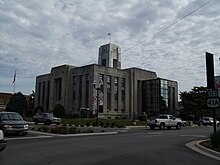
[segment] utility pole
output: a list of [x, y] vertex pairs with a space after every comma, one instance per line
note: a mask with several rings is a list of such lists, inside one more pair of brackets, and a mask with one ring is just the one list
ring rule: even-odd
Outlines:
[[[213, 54], [212, 54], [208, 52], [206, 52], [206, 66], [207, 82], [207, 89], [210, 90], [215, 90], [215, 86], [214, 73], [214, 69]], [[215, 108], [214, 105], [212, 109], [213, 113], [213, 115], [214, 125], [213, 123], [214, 127], [213, 125], [214, 129], [214, 134], [216, 131], [216, 117]], [[218, 95], [214, 98], [212, 99], [218, 100], [217, 102], [219, 103], [219, 97]], [[208, 100], [211, 98], [208, 98], [207, 100], [207, 105], [209, 104]]]

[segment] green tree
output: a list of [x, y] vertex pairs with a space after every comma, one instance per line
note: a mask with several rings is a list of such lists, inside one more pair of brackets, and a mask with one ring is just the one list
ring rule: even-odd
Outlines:
[[53, 112], [54, 116], [57, 117], [63, 118], [65, 115], [65, 107], [64, 109], [63, 105], [59, 104], [56, 104], [56, 105]]
[[203, 116], [212, 116], [212, 112], [211, 110], [207, 108], [206, 104], [207, 94], [207, 89], [208, 88], [200, 86], [202, 87], [194, 87], [188, 92], [180, 92], [180, 97], [182, 104], [183, 108], [181, 111], [180, 116], [185, 119], [196, 119], [196, 120]]
[[6, 107], [6, 111], [12, 112], [16, 112], [23, 116], [24, 116], [26, 111], [27, 111], [27, 101], [24, 95], [20, 92], [13, 94]]

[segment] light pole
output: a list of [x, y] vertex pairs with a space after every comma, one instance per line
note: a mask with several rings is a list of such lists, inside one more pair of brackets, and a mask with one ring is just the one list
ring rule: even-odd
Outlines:
[[99, 106], [99, 93], [101, 89], [101, 87], [103, 84], [103, 83], [100, 79], [99, 85], [98, 83], [98, 87], [95, 81], [93, 83], [94, 90], [95, 88], [97, 92], [97, 105], [96, 118], [96, 125], [98, 125], [98, 120]]

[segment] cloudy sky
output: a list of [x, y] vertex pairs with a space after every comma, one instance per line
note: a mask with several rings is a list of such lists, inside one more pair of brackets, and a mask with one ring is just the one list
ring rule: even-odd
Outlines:
[[20, 91], [24, 94], [30, 94], [35, 88], [35, 80], [37, 75], [49, 73], [51, 68], [59, 65], [68, 64], [76, 66], [81, 66], [89, 64], [97, 63], [99, 45], [109, 43], [109, 38], [107, 34], [111, 31], [111, 42], [120, 46], [122, 50], [122, 68], [137, 67], [156, 72], [159, 77], [177, 81], [179, 86], [179, 91], [188, 91], [194, 86], [206, 86], [205, 52], [210, 52], [214, 54], [215, 70], [215, 75], [220, 75], [220, 9], [220, 0], [125, 0], [46, 0], [42, 1], [36, 0], [0, 0], [0, 92], [13, 92], [13, 76], [16, 69], [16, 92]]

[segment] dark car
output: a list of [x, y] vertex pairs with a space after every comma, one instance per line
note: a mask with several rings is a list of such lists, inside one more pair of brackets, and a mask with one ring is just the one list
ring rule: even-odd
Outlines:
[[5, 134], [16, 133], [26, 135], [28, 132], [28, 126], [27, 122], [23, 120], [23, 119], [18, 113], [14, 112], [0, 112], [0, 128]]

